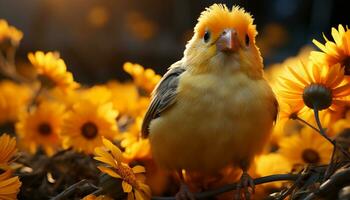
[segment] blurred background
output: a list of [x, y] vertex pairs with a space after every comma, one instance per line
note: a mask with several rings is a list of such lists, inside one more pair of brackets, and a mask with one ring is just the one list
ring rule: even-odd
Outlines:
[[89, 84], [103, 83], [110, 79], [119, 79], [124, 80], [129, 77], [122, 69], [123, 63], [127, 61], [138, 63], [146, 67], [155, 69], [157, 73], [163, 74], [170, 65], [182, 57], [186, 42], [192, 37], [193, 28], [200, 13], [204, 8], [214, 3], [224, 3], [230, 7], [235, 4], [243, 7], [253, 15], [259, 32], [257, 40], [262, 52], [266, 65], [283, 61], [287, 56], [295, 55], [302, 46], [310, 44], [313, 38], [323, 41], [321, 32], [325, 32], [325, 36], [330, 37], [330, 29], [340, 24], [349, 25], [350, 19], [346, 0], [253, 0], [220, 1], [202, 0], [131, 0], [127, 1], [123, 0], [0, 0], [0, 18], [4, 18], [12, 25], [23, 31], [24, 37], [19, 48], [17, 55], [19, 62], [26, 62], [28, 52], [39, 50], [48, 51], [59, 51], [78, 82]]

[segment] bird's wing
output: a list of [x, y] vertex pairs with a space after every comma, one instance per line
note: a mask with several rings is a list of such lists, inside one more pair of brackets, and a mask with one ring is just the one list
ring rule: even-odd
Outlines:
[[147, 111], [143, 121], [141, 132], [143, 138], [147, 138], [149, 134], [149, 126], [151, 121], [156, 118], [160, 116], [160, 114], [174, 104], [176, 100], [177, 89], [179, 81], [179, 77], [186, 69], [182, 67], [174, 67], [169, 69], [169, 70], [163, 77], [155, 89], [153, 95], [153, 97]]

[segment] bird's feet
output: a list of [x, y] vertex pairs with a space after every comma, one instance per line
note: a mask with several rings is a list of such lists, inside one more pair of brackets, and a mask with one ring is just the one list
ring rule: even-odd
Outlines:
[[244, 200], [249, 200], [251, 199], [251, 195], [255, 192], [255, 185], [253, 180], [247, 172], [243, 172], [243, 173], [239, 182], [237, 185], [236, 190], [235, 199], [237, 200], [246, 199]]
[[195, 200], [194, 194], [190, 191], [188, 186], [186, 185], [187, 184], [181, 183], [179, 192], [175, 195], [176, 200]]

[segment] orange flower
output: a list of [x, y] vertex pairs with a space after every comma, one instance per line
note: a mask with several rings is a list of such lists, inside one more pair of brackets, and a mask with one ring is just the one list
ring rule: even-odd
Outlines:
[[144, 69], [141, 65], [137, 64], [133, 64], [129, 62], [126, 62], [123, 67], [126, 72], [130, 74], [133, 78], [134, 81], [137, 86], [143, 89], [147, 92], [150, 93], [161, 79], [161, 76], [156, 74], [155, 73], [152, 69]]
[[8, 136], [10, 135], [4, 134], [0, 136], [0, 169], [7, 169], [10, 160], [14, 155], [17, 151], [16, 144], [16, 139], [13, 137]]
[[338, 64], [343, 67], [344, 67], [344, 71], [345, 75], [350, 75], [350, 31], [347, 26], [345, 30], [342, 25], [338, 25], [338, 31], [336, 28], [332, 28], [332, 36], [335, 42], [329, 40], [324, 36], [326, 42], [324, 45], [314, 39], [313, 42], [322, 52], [315, 51], [311, 53], [311, 58], [314, 62], [324, 64], [330, 67], [336, 64]]
[[145, 168], [138, 165], [131, 168], [129, 165], [124, 162], [125, 159], [120, 149], [107, 139], [103, 138], [104, 147], [100, 147], [95, 149], [95, 155], [97, 156], [93, 158], [108, 165], [108, 167], [102, 166], [97, 166], [102, 172], [107, 174], [112, 177], [122, 180], [122, 187], [124, 192], [128, 194], [128, 200], [134, 200], [132, 199], [141, 200], [148, 200], [151, 196], [151, 192], [149, 187], [144, 182], [144, 177], [141, 173], [145, 173]]
[[20, 190], [21, 184], [18, 177], [11, 177], [11, 170], [8, 170], [1, 174], [0, 175], [0, 199], [3, 200], [13, 200], [17, 199], [17, 195]]
[[65, 108], [62, 104], [54, 102], [45, 101], [36, 108], [29, 111], [29, 113], [24, 113], [22, 114], [18, 123], [16, 123], [16, 132], [18, 135], [20, 146], [27, 150], [31, 153], [35, 153], [39, 146], [43, 148], [48, 155], [52, 155], [60, 148], [61, 144], [60, 135], [63, 122], [63, 116], [65, 112]]
[[344, 68], [337, 64], [329, 68], [318, 65], [310, 62], [308, 65], [301, 63], [300, 65], [289, 67], [281, 77], [279, 83], [275, 89], [280, 101], [290, 105], [294, 112], [302, 111], [306, 107], [313, 109], [314, 108], [318, 110], [326, 110], [330, 112], [341, 111], [346, 101], [343, 97], [350, 95], [350, 85], [348, 80], [344, 79]]

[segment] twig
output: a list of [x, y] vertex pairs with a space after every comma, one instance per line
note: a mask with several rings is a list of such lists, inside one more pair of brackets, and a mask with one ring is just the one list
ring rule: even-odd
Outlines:
[[[277, 175], [272, 175], [258, 178], [254, 179], [254, 184], [257, 185], [271, 182], [280, 181], [293, 181], [297, 180], [300, 176], [299, 174], [275, 174]], [[229, 184], [217, 189], [198, 193], [195, 193], [194, 195], [196, 199], [203, 199], [216, 196], [220, 194], [234, 190], [237, 188], [237, 183], [232, 183], [234, 184]], [[152, 200], [175, 200], [175, 197], [152, 197]]]
[[319, 129], [319, 133], [327, 140], [331, 143], [333, 144], [334, 148], [338, 147], [341, 152], [348, 158], [346, 159], [350, 159], [350, 155], [348, 151], [347, 151], [341, 146], [337, 145], [336, 141], [329, 138], [326, 133], [324, 128], [322, 126], [319, 116], [319, 111], [315, 105], [313, 111], [314, 111], [314, 115], [317, 125]]
[[50, 199], [53, 200], [60, 200], [67, 199], [67, 197], [68, 197], [74, 193], [75, 193], [78, 188], [90, 182], [87, 181], [89, 180], [84, 179], [72, 185], [63, 191], [59, 194], [52, 198]]
[[305, 176], [309, 174], [306, 171], [308, 170], [307, 169], [303, 170], [301, 173], [297, 174], [300, 176], [295, 180], [294, 184], [285, 191], [277, 198], [275, 199], [278, 200], [283, 200], [293, 192], [294, 190], [300, 183], [305, 177]]
[[344, 170], [337, 173], [330, 177], [330, 179], [322, 184], [318, 190], [309, 194], [304, 200], [310, 200], [317, 199], [317, 197], [324, 197], [331, 193], [332, 191], [336, 191], [340, 189], [342, 187], [349, 183], [350, 179], [350, 168], [348, 168]]

